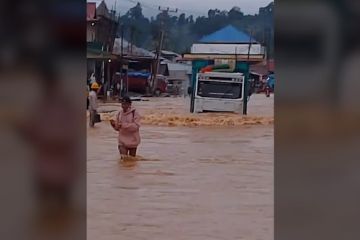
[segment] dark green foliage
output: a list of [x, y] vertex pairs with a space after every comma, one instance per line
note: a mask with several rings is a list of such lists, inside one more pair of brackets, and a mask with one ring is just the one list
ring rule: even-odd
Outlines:
[[256, 40], [267, 47], [269, 56], [272, 57], [274, 52], [274, 26], [273, 22], [274, 12], [274, 3], [272, 2], [267, 6], [259, 9], [259, 14], [253, 15], [245, 15], [239, 7], [234, 7], [228, 11], [224, 11], [217, 9], [210, 9], [207, 16], [202, 16], [195, 19], [192, 15], [186, 16], [185, 12], [177, 16], [166, 12], [161, 12], [155, 17], [151, 17], [150, 20], [143, 15], [141, 6], [139, 3], [134, 7], [129, 10], [126, 14], [121, 17], [121, 24], [124, 28], [125, 38], [131, 40], [131, 32], [133, 32], [133, 41], [135, 45], [152, 50], [156, 49], [159, 39], [161, 29], [165, 30], [163, 50], [164, 49], [180, 53], [189, 52], [191, 45], [203, 36], [216, 31], [230, 24], [247, 33], [252, 35]]

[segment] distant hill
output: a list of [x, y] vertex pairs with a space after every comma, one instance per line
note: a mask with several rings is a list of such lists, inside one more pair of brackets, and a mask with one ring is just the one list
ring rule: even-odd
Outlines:
[[[259, 9], [258, 14], [252, 15], [245, 15], [238, 6], [229, 10], [209, 9], [207, 16], [196, 16], [183, 14], [177, 15], [169, 14], [165, 12], [158, 12], [156, 16], [148, 18], [144, 16], [143, 7], [139, 3], [129, 9], [126, 13], [122, 13], [121, 23], [124, 27], [126, 40], [131, 41], [137, 46], [145, 48], [150, 50], [155, 49], [158, 43], [160, 26], [165, 30], [164, 49], [180, 53], [189, 52], [191, 45], [202, 37], [218, 30], [228, 25], [232, 25], [242, 31], [248, 34], [252, 34], [253, 38], [267, 47], [269, 56], [272, 57], [274, 53], [274, 1], [269, 4]], [[118, 36], [119, 38], [121, 30], [119, 28]]]

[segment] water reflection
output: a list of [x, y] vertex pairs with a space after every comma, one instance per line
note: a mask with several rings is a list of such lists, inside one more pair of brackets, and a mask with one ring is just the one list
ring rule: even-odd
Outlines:
[[[107, 122], [101, 122], [96, 129], [89, 130], [88, 141], [88, 239], [125, 240], [142, 239], [153, 240], [182, 239], [186, 240], [207, 239], [254, 239], [271, 240], [273, 235], [273, 125], [260, 125], [249, 127], [200, 127], [194, 128], [174, 126], [168, 127], [145, 125], [141, 128], [142, 142], [138, 151], [140, 156], [120, 159], [116, 144], [117, 136]], [[153, 103], [147, 101], [145, 106], [138, 102], [137, 108], [142, 112], [150, 111], [151, 107], [165, 105], [160, 99]], [[265, 106], [261, 103], [257, 103], [260, 109], [272, 107], [271, 103]], [[172, 106], [181, 110], [181, 104], [175, 101]]]
[[120, 160], [119, 161], [120, 166], [123, 168], [128, 169], [132, 169], [136, 168], [136, 167], [138, 164], [139, 159], [135, 157], [127, 156], [121, 156]]

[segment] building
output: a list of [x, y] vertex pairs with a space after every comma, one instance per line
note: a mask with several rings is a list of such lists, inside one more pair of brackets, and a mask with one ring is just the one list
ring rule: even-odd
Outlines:
[[93, 72], [97, 81], [105, 86], [104, 93], [111, 84], [111, 62], [116, 61], [118, 57], [112, 54], [112, 53], [117, 30], [119, 23], [119, 16], [117, 16], [115, 11], [109, 10], [104, 1], [103, 1], [97, 6], [95, 2], [88, 2], [87, 5], [87, 67], [88, 80]]
[[[175, 62], [182, 57], [181, 56], [181, 55], [177, 53], [170, 51], [162, 50], [160, 54], [161, 57], [165, 59], [166, 59], [171, 62]], [[151, 51], [155, 54], [156, 54], [156, 51]]]
[[252, 59], [257, 58], [262, 59], [265, 52], [265, 48], [259, 43], [255, 39], [231, 25], [229, 25], [213, 33], [202, 38], [196, 43], [192, 45], [191, 50], [191, 55], [215, 55], [219, 58], [226, 55], [233, 57], [237, 57], [240, 59], [247, 59], [250, 54]]
[[114, 43], [113, 54], [119, 57], [121, 64], [120, 68], [123, 75], [122, 79], [123, 83], [120, 85], [125, 87], [124, 93], [125, 92], [130, 95], [133, 94], [147, 94], [150, 92], [150, 88], [156, 67], [156, 55], [150, 51], [143, 48], [138, 47], [126, 40], [121, 38], [116, 38]]
[[110, 12], [105, 3], [106, 2], [102, 1], [97, 8], [96, 3], [92, 2], [87, 3], [87, 42], [94, 42], [99, 43], [104, 51], [111, 52], [113, 47], [115, 38], [119, 23], [119, 16], [116, 16], [116, 12], [112, 10]]
[[126, 40], [125, 39], [117, 38], [114, 41], [113, 54], [118, 55], [129, 56], [148, 57], [155, 58], [155, 54], [143, 48], [140, 48], [132, 44]]
[[95, 25], [97, 21], [96, 16], [96, 4], [95, 2], [91, 3], [93, 2], [89, 3], [87, 3], [87, 42], [94, 42], [95, 40]]
[[186, 93], [190, 83], [192, 72], [192, 68], [191, 64], [176, 63], [164, 61], [160, 64], [159, 73], [160, 74], [165, 76], [167, 80], [168, 84], [168, 89], [169, 93], [173, 93], [174, 92], [171, 88], [176, 85], [177, 86], [179, 90], [177, 93], [177, 95], [181, 94]]
[[224, 66], [225, 63], [228, 68], [222, 70], [231, 73], [240, 73], [245, 76], [245, 80], [241, 86], [244, 91], [242, 107], [243, 109], [243, 114], [247, 114], [247, 99], [249, 92], [249, 80], [248, 78], [250, 70], [250, 65], [263, 62], [265, 58], [265, 48], [251, 36], [250, 36], [231, 25], [229, 25], [221, 29], [200, 39], [198, 42], [192, 45], [190, 54], [184, 54], [183, 60], [192, 60], [192, 78], [191, 83], [192, 95], [190, 109], [191, 113], [195, 111], [195, 95], [194, 90], [198, 82], [196, 76], [202, 69], [217, 66]]

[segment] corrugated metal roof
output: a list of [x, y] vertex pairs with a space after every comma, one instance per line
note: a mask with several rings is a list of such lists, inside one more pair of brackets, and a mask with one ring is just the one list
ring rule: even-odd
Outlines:
[[233, 26], [229, 25], [215, 32], [200, 39], [199, 43], [249, 43], [250, 41], [253, 43], [257, 43], [257, 41], [245, 33], [239, 30]]
[[176, 63], [167, 63], [168, 67], [168, 70], [171, 71], [187, 71], [187, 72], [192, 70], [192, 66], [191, 65]]
[[97, 6], [96, 11], [96, 13], [98, 17], [101, 16], [113, 21], [116, 21], [115, 13], [113, 11], [109, 11], [109, 10], [104, 0]]
[[[155, 54], [145, 49], [137, 47], [134, 45], [133, 44], [131, 56], [132, 55], [135, 56], [142, 56], [151, 57], [155, 57]], [[121, 54], [121, 38], [116, 38], [114, 44], [114, 46], [113, 53], [119, 55]], [[130, 54], [129, 49], [129, 42], [124, 39], [123, 40], [123, 53], [124, 55], [128, 55]]]
[[161, 54], [168, 55], [180, 56], [182, 56], [177, 53], [170, 51], [164, 50], [160, 51], [163, 53]]

